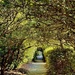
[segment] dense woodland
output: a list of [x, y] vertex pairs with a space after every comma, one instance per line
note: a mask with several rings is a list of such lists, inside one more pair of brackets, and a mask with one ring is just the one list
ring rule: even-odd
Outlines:
[[[63, 50], [64, 46], [71, 46], [75, 51], [75, 0], [0, 0], [0, 61], [1, 71], [2, 75], [4, 75], [4, 71], [10, 69], [11, 64], [16, 62], [17, 64], [20, 63], [24, 55], [25, 55], [24, 52], [28, 49], [32, 47], [37, 47], [41, 46], [44, 49], [50, 46], [58, 46], [62, 48]], [[14, 68], [18, 66], [16, 64], [16, 66]]]

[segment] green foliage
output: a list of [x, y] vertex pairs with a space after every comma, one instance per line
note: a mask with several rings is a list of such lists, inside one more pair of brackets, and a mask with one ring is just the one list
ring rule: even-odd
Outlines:
[[[21, 46], [23, 46], [23, 41], [26, 40], [25, 44], [26, 43], [28, 43], [29, 46], [35, 45], [39, 46], [39, 45], [44, 47], [48, 47], [47, 45], [55, 44], [60, 45], [58, 46], [65, 44], [63, 43], [70, 44], [74, 47], [75, 47], [75, 25], [75, 20], [74, 22], [75, 16], [75, 4], [74, 0], [71, 1], [67, 0], [0, 0], [0, 56], [1, 60], [5, 60], [1, 63], [5, 63], [1, 65], [5, 66], [3, 67], [7, 67], [7, 65], [5, 64], [11, 65], [12, 63], [12, 62], [21, 61], [20, 58], [22, 56], [22, 52], [27, 49], [22, 50]], [[27, 62], [29, 58], [30, 61], [31, 59], [32, 58], [28, 56], [31, 54], [27, 55], [26, 55], [28, 59], [27, 58]], [[32, 40], [36, 41], [34, 44], [32, 41]], [[32, 51], [33, 50], [29, 51], [28, 52], [28, 53]], [[57, 41], [57, 42], [55, 41], [56, 39]], [[11, 56], [13, 55], [14, 57]], [[12, 58], [13, 60], [10, 59]], [[63, 41], [64, 39], [64, 43]], [[25, 45], [26, 48], [26, 44]], [[25, 59], [24, 61], [26, 61]], [[31, 43], [33, 44], [30, 44]]]
[[5, 53], [6, 55], [7, 50], [8, 51], [6, 47], [5, 46], [1, 46], [0, 49], [0, 54], [1, 58]]
[[17, 67], [19, 68], [23, 65], [21, 64], [28, 63], [32, 62], [33, 57], [34, 59], [34, 54], [37, 48], [38, 47], [32, 47], [23, 52], [22, 60], [20, 62]]
[[10, 8], [12, 4], [11, 3], [9, 0], [3, 0], [2, 3], [3, 7]]
[[16, 69], [19, 63], [20, 63], [20, 59], [19, 61], [14, 59], [14, 61], [12, 61], [12, 63], [7, 66], [8, 68], [7, 69], [9, 70]]
[[59, 48], [56, 49], [49, 52], [48, 53], [48, 74], [46, 75], [56, 75], [61, 74], [61, 75], [65, 74], [69, 75], [73, 74], [75, 70], [74, 71], [75, 67], [75, 62], [74, 57], [75, 59], [75, 54], [73, 50], [69, 49], [63, 49], [63, 50]]

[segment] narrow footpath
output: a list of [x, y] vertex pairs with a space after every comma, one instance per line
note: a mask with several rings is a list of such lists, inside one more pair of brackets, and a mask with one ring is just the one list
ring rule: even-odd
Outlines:
[[30, 63], [26, 65], [25, 64], [25, 68], [23, 64], [23, 68], [24, 68], [28, 70], [27, 75], [46, 75], [47, 70], [46, 67], [46, 63], [42, 62], [34, 62], [36, 63], [32, 62], [33, 63]]

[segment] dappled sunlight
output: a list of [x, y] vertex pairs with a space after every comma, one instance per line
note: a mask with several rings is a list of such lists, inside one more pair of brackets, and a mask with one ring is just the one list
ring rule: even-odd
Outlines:
[[[6, 75], [5, 72], [9, 75], [10, 71], [13, 72], [21, 72], [21, 75], [29, 73], [29, 75], [51, 75], [60, 75], [61, 72], [61, 75], [75, 75], [75, 59], [74, 61], [75, 55], [75, 0], [0, 0], [0, 64], [0, 74], [2, 75]], [[27, 67], [24, 66], [28, 65], [27, 66]], [[29, 70], [26, 70], [27, 69]]]

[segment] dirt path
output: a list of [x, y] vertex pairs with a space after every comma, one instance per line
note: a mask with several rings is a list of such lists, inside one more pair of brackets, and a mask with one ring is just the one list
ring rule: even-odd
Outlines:
[[28, 70], [27, 75], [46, 75], [46, 71], [47, 71], [46, 67], [46, 63], [42, 62], [34, 62], [36, 63], [33, 62], [31, 63], [30, 63], [24, 66], [24, 64], [22, 67], [27, 69]]

